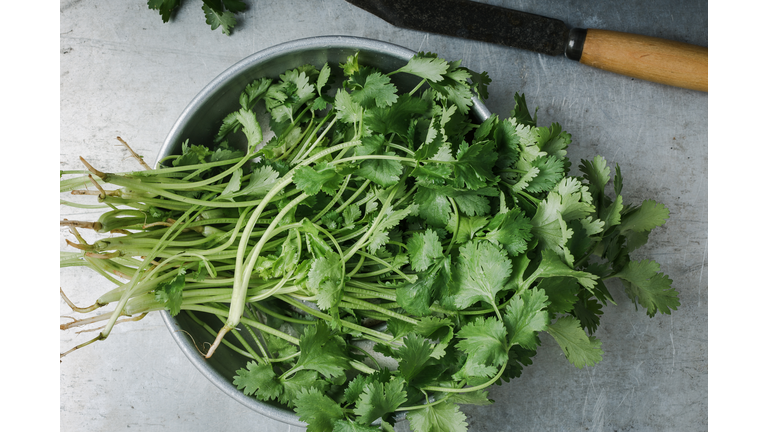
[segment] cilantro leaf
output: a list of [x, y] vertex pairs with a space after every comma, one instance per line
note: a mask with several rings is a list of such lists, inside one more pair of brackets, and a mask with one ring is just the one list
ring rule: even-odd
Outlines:
[[384, 383], [378, 380], [367, 383], [359, 397], [353, 411], [358, 417], [359, 424], [367, 425], [379, 418], [386, 420], [387, 415], [393, 412], [407, 400], [406, 391], [404, 390], [405, 380], [401, 377], [394, 377]]
[[343, 122], [351, 124], [359, 123], [362, 119], [364, 110], [362, 106], [353, 100], [349, 92], [342, 89], [339, 89], [336, 94], [334, 101], [334, 106], [337, 112], [338, 119]]
[[466, 432], [468, 428], [465, 414], [460, 411], [458, 405], [448, 402], [443, 402], [438, 404], [415, 410], [408, 411], [407, 418], [409, 423], [413, 428], [415, 432]]
[[362, 87], [354, 90], [351, 94], [352, 100], [358, 103], [366, 109], [375, 106], [382, 108], [389, 107], [398, 100], [397, 89], [391, 81], [389, 77], [377, 71], [368, 74]]
[[489, 141], [484, 143], [477, 143], [470, 146], [467, 142], [462, 142], [456, 155], [456, 163], [454, 168], [456, 178], [455, 182], [457, 187], [475, 190], [485, 186], [495, 184], [498, 180], [492, 169], [495, 164], [498, 154], [495, 152], [493, 143]]
[[295, 367], [299, 368], [315, 370], [327, 377], [337, 377], [343, 375], [345, 370], [349, 367], [349, 358], [346, 352], [346, 347], [344, 341], [333, 333], [328, 324], [323, 321], [319, 321], [314, 325], [307, 326], [299, 340], [300, 353]]
[[466, 70], [470, 73], [472, 84], [472, 86], [477, 94], [481, 101], [485, 101], [489, 98], [488, 87], [491, 84], [492, 80], [488, 74], [488, 73], [484, 71], [480, 73], [470, 70]]
[[426, 223], [438, 227], [445, 227], [449, 222], [451, 214], [451, 205], [447, 195], [433, 188], [425, 187], [419, 187], [414, 196], [414, 202], [419, 205], [418, 210], [420, 216], [425, 219]]
[[574, 305], [571, 315], [577, 318], [583, 328], [591, 335], [596, 331], [600, 321], [600, 316], [603, 314], [602, 309], [602, 304], [587, 291], [582, 290], [579, 293], [577, 302]]
[[416, 233], [409, 239], [407, 245], [408, 255], [410, 259], [411, 267], [416, 271], [423, 271], [430, 267], [433, 262], [437, 259], [443, 257], [443, 251], [442, 246], [436, 232], [432, 229], [428, 229], [422, 233]]
[[537, 284], [537, 288], [545, 292], [550, 303], [546, 310], [554, 314], [564, 314], [572, 311], [575, 303], [580, 299], [577, 296], [580, 290], [579, 286], [576, 279], [564, 277], [552, 277], [543, 279]]
[[588, 289], [595, 287], [598, 276], [588, 272], [576, 270], [570, 267], [565, 263], [561, 259], [555, 252], [547, 249], [542, 251], [542, 259], [537, 269], [525, 280], [528, 287], [536, 278], [556, 277], [565, 276], [574, 278], [583, 286]]
[[333, 252], [313, 260], [310, 270], [308, 274], [307, 285], [317, 297], [317, 306], [322, 310], [328, 310], [337, 306], [341, 300], [344, 285], [342, 279], [341, 257], [338, 254]]
[[236, 19], [234, 13], [229, 11], [217, 11], [205, 4], [201, 7], [205, 14], [207, 24], [211, 25], [211, 30], [215, 30], [220, 27], [222, 28], [222, 33], [229, 35], [236, 24]]
[[182, 144], [182, 148], [181, 150], [182, 154], [180, 157], [173, 159], [172, 166], [186, 166], [201, 163], [205, 163], [211, 154], [211, 150], [206, 147], [201, 145], [189, 144], [189, 140], [185, 140]]
[[449, 68], [440, 81], [427, 80], [431, 88], [435, 90], [437, 98], [445, 101], [456, 106], [459, 112], [466, 115], [469, 111], [469, 107], [473, 106], [472, 97], [472, 88], [469, 83], [471, 75], [466, 68], [459, 67], [461, 61], [449, 62]]
[[248, 110], [252, 109], [255, 103], [263, 98], [272, 83], [272, 79], [265, 77], [253, 81], [253, 82], [245, 87], [244, 91], [241, 94], [239, 100], [241, 107]]
[[296, 398], [294, 411], [298, 414], [301, 421], [308, 423], [307, 432], [326, 432], [332, 430], [336, 421], [344, 419], [344, 412], [340, 405], [317, 389], [312, 387], [308, 389], [303, 389], [297, 394]]
[[[381, 186], [386, 187], [392, 186], [400, 180], [403, 169], [402, 163], [394, 158], [390, 159], [374, 158], [360, 162], [360, 168], [355, 171], [355, 174], [372, 181]], [[355, 152], [356, 156], [376, 155], [383, 156], [395, 156], [395, 152], [384, 152], [384, 147], [385, 137], [379, 133], [373, 135], [364, 137], [360, 146], [356, 147]]]
[[458, 288], [454, 301], [459, 308], [464, 309], [481, 300], [492, 305], [496, 303], [496, 294], [505, 288], [506, 283], [511, 273], [512, 265], [505, 251], [488, 241], [475, 239], [460, 247], [458, 264], [455, 270], [454, 281]]
[[229, 181], [227, 185], [224, 189], [219, 196], [219, 199], [228, 199], [232, 197], [235, 193], [239, 191], [241, 187], [242, 169], [238, 168], [231, 176]]
[[443, 80], [443, 75], [447, 73], [449, 68], [449, 64], [445, 60], [438, 58], [432, 54], [419, 52], [410, 59], [407, 64], [394, 72], [392, 73], [409, 73], [425, 79], [437, 82]]
[[361, 106], [359, 114], [355, 110], [360, 106], [350, 99], [347, 102], [346, 97], [342, 97], [341, 101], [337, 100], [337, 106], [340, 102], [344, 103], [341, 108], [342, 119], [352, 124], [354, 121], [346, 120], [354, 116], [355, 122], [364, 119], [365, 124], [371, 131], [383, 134], [387, 134], [394, 133], [402, 137], [406, 136], [411, 123], [410, 121], [413, 115], [425, 113], [428, 104], [425, 100], [405, 94], [401, 94], [398, 98], [396, 102], [390, 106], [386, 107], [374, 107], [367, 110], [363, 113]]
[[252, 152], [262, 141], [263, 135], [255, 114], [251, 110], [242, 109], [236, 112], [235, 117], [236, 119], [242, 127], [247, 139], [248, 147]]
[[631, 231], [648, 231], [665, 223], [669, 216], [669, 210], [663, 204], [650, 200], [645, 200], [639, 208], [629, 208], [622, 216], [622, 220], [619, 229], [622, 234]]
[[324, 393], [328, 388], [330, 384], [326, 381], [319, 378], [318, 372], [311, 370], [302, 370], [297, 372], [292, 376], [286, 379], [281, 379], [281, 382], [283, 391], [277, 400], [289, 407], [294, 407], [299, 395], [304, 389], [314, 388]]
[[[488, 225], [488, 217], [482, 216], [460, 217], [456, 213], [452, 213], [450, 222], [446, 229], [453, 234], [455, 244], [462, 244], [474, 239], [476, 235]], [[456, 218], [459, 217], [458, 227], [456, 225]]]
[[555, 156], [548, 156], [546, 157], [538, 157], [531, 162], [532, 167], [536, 168], [538, 171], [537, 175], [530, 180], [524, 188], [528, 191], [534, 193], [544, 192], [553, 189], [556, 184], [564, 177], [564, 161]]
[[517, 344], [527, 349], [535, 349], [538, 344], [537, 337], [538, 332], [546, 330], [549, 320], [549, 315], [545, 308], [549, 305], [549, 301], [545, 291], [533, 287], [532, 289], [520, 291], [510, 300], [504, 311], [503, 319], [509, 335], [509, 346]]
[[233, 381], [235, 385], [247, 395], [255, 395], [261, 400], [266, 401], [278, 398], [282, 391], [282, 386], [270, 363], [260, 364], [250, 360], [244, 368], [237, 370]]
[[375, 426], [371, 426], [361, 425], [357, 423], [347, 419], [336, 420], [333, 424], [333, 430], [330, 432], [380, 432], [382, 428]]
[[635, 304], [639, 303], [647, 309], [648, 316], [652, 317], [658, 312], [665, 314], [671, 314], [671, 310], [676, 310], [680, 304], [677, 291], [671, 287], [672, 280], [666, 275], [659, 272], [660, 266], [654, 261], [648, 259], [640, 261], [630, 261], [625, 267], [615, 274], [624, 283], [626, 293]]
[[162, 18], [163, 22], [168, 22], [173, 11], [180, 6], [182, 0], [148, 0], [147, 4], [150, 9], [157, 10], [160, 14]]
[[182, 294], [185, 284], [185, 278], [186, 268], [182, 266], [175, 277], [169, 281], [161, 283], [155, 290], [155, 298], [159, 301], [163, 302], [165, 306], [169, 311], [171, 316], [175, 316], [181, 311], [182, 298]]
[[554, 122], [550, 128], [542, 127], [537, 128], [538, 144], [540, 149], [550, 155], [565, 163], [569, 163], [566, 158], [567, 151], [566, 150], [571, 141], [571, 135], [563, 131], [561, 125]]
[[469, 391], [471, 392], [454, 393], [448, 397], [447, 401], [455, 403], [459, 405], [477, 405], [479, 406], [490, 405], [494, 402], [488, 398], [488, 391], [484, 390]]
[[420, 274], [415, 282], [403, 285], [396, 288], [396, 299], [399, 305], [403, 307], [407, 312], [419, 316], [424, 316], [430, 314], [430, 307], [439, 296], [437, 291], [437, 287], [447, 287], [451, 279], [451, 260], [450, 256], [446, 256], [437, 260], [427, 272]]
[[233, 194], [233, 196], [247, 196], [253, 199], [264, 197], [278, 181], [280, 174], [268, 165], [263, 165], [253, 169], [250, 175], [249, 184]]
[[315, 87], [311, 84], [310, 79], [307, 73], [317, 72], [314, 70], [305, 70], [301, 68], [296, 68], [285, 72], [279, 76], [280, 80], [269, 87], [264, 97], [265, 105], [273, 120], [278, 123], [293, 120], [293, 115], [301, 106], [312, 98], [315, 94]]
[[305, 165], [297, 168], [292, 179], [298, 188], [309, 195], [315, 195], [322, 190], [324, 192], [329, 195], [334, 195], [338, 189], [344, 177], [338, 173], [335, 166], [326, 162], [318, 162], [313, 166]]
[[395, 354], [399, 360], [398, 369], [401, 375], [406, 382], [410, 382], [420, 374], [431, 359], [432, 348], [430, 342], [422, 336], [412, 333], [405, 336], [403, 340], [403, 345], [399, 347]]
[[610, 170], [607, 166], [606, 160], [601, 156], [595, 156], [591, 162], [587, 160], [581, 160], [580, 171], [584, 174], [584, 178], [589, 184], [589, 188], [592, 195], [596, 198], [604, 193], [604, 189], [610, 180]]
[[486, 228], [487, 232], [485, 238], [495, 244], [501, 245], [508, 252], [510, 256], [515, 256], [527, 250], [528, 244], [532, 237], [531, 231], [532, 227], [530, 220], [516, 207], [505, 212], [496, 214], [491, 220]]
[[532, 118], [525, 99], [525, 95], [522, 95], [516, 92], [514, 96], [515, 106], [511, 114], [511, 118], [515, 119], [518, 124], [529, 126], [536, 126], [537, 120], [537, 116], [535, 111]]
[[545, 200], [540, 203], [534, 215], [531, 219], [533, 233], [541, 242], [544, 247], [556, 252], [570, 265], [573, 266], [573, 257], [566, 246], [567, 241], [573, 236], [573, 230], [567, 226], [566, 222], [587, 217], [595, 210], [587, 186], [580, 184], [575, 178], [566, 177], [550, 192]]
[[457, 343], [456, 347], [467, 354], [467, 363], [472, 365], [491, 366], [497, 367], [503, 364], [507, 357], [507, 330], [502, 322], [495, 317], [485, 318], [481, 317], [463, 326], [456, 334], [456, 338], [461, 340]]
[[594, 337], [589, 337], [586, 333], [577, 319], [570, 316], [565, 316], [550, 324], [547, 328], [547, 333], [551, 335], [562, 349], [567, 359], [578, 368], [582, 368], [585, 366], [593, 366], [599, 362], [602, 358], [603, 352], [600, 348], [601, 344], [600, 340]]
[[498, 196], [498, 189], [491, 187], [484, 187], [476, 190], [448, 189], [447, 195], [454, 199], [459, 209], [468, 216], [481, 216], [490, 213], [490, 205], [488, 197], [493, 197]]

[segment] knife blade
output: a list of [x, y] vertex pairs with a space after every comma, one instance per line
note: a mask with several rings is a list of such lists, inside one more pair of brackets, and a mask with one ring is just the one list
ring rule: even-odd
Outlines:
[[469, 0], [345, 0], [350, 3], [380, 18], [396, 27], [491, 43], [535, 52], [551, 56], [564, 56], [585, 65], [639, 79], [704, 92], [708, 92], [708, 48], [660, 38], [601, 29], [570, 28], [561, 20]]

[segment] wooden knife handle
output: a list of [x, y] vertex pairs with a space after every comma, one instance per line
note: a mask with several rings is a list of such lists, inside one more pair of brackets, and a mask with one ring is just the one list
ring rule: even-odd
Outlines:
[[580, 58], [574, 59], [585, 65], [624, 75], [658, 83], [705, 92], [708, 92], [708, 48], [664, 39], [606, 30], [587, 29], [585, 34], [583, 29], [573, 29], [580, 30], [583, 42]]

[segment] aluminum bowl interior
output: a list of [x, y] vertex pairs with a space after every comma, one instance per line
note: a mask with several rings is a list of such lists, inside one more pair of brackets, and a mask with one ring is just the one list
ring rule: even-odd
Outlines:
[[[158, 161], [167, 156], [181, 153], [181, 144], [187, 139], [192, 144], [212, 143], [223, 117], [239, 108], [239, 96], [243, 89], [255, 79], [266, 77], [276, 78], [286, 70], [307, 64], [312, 64], [319, 68], [327, 63], [339, 74], [338, 65], [346, 61], [347, 57], [358, 52], [360, 64], [376, 67], [385, 72], [395, 70], [405, 65], [415, 52], [393, 44], [364, 38], [341, 36], [323, 36], [287, 42], [256, 53], [242, 60], [226, 70], [200, 91], [181, 114], [166, 138], [158, 156]], [[261, 414], [284, 423], [299, 426], [306, 426], [295, 412], [277, 403], [266, 403], [243, 393], [232, 382], [237, 370], [245, 366], [248, 360], [222, 344], [210, 359], [205, 359], [198, 349], [213, 342], [214, 337], [201, 326], [183, 313], [173, 317], [166, 311], [162, 311], [162, 317], [174, 339], [187, 357], [201, 373], [220, 389], [237, 401]], [[486, 107], [475, 98], [472, 114], [479, 122], [491, 116]], [[207, 323], [217, 331], [223, 323], [214, 318]]]

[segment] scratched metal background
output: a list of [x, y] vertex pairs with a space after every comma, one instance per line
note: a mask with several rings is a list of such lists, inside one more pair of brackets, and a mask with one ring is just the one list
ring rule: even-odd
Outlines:
[[[341, 0], [252, 0], [231, 37], [207, 28], [199, 2], [188, 1], [167, 25], [142, 1], [61, 0], [60, 5], [60, 169], [79, 169], [78, 155], [106, 171], [137, 168], [114, 138], [120, 136], [151, 163], [176, 117], [201, 88], [226, 68], [253, 52], [293, 39], [330, 34], [355, 35], [392, 42], [414, 50], [432, 51], [448, 59], [461, 59], [468, 68], [488, 71], [493, 80], [488, 108], [504, 117], [512, 110], [514, 92], [525, 92], [530, 107], [537, 107], [541, 126], [558, 122], [574, 136], [569, 155], [574, 162], [600, 154], [612, 165], [620, 164], [625, 179], [624, 200], [637, 203], [648, 197], [666, 203], [671, 213], [668, 224], [652, 233], [649, 244], [635, 256], [657, 260], [679, 290], [682, 306], [671, 316], [647, 317], [622, 296], [621, 286], [611, 286], [619, 305], [607, 307], [599, 333], [605, 354], [600, 365], [580, 370], [569, 365], [552, 339], [545, 334], [533, 365], [516, 381], [491, 388], [492, 407], [464, 407], [470, 431], [700, 431], [708, 429], [708, 95], [612, 75], [565, 60], [473, 42], [397, 29]], [[177, 348], [157, 314], [137, 323], [117, 326], [110, 338], [66, 357], [60, 365], [60, 426], [62, 431], [300, 431], [245, 409], [218, 391], [197, 372]], [[491, 3], [559, 18], [572, 26], [614, 29], [708, 46], [708, 1], [629, 0], [613, 1], [508, 0]], [[69, 269], [60, 273], [61, 285], [77, 304], [90, 304], [108, 285], [86, 272]], [[93, 336], [67, 331], [60, 334], [61, 351]], [[61, 218], [76, 215], [62, 207]], [[69, 234], [61, 229], [61, 248]], [[61, 314], [69, 312], [62, 302]]]

